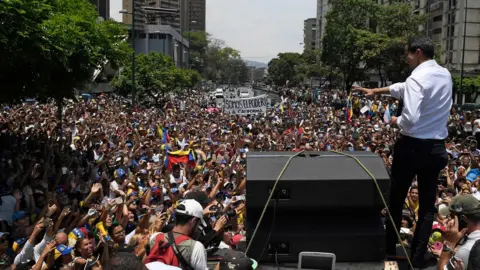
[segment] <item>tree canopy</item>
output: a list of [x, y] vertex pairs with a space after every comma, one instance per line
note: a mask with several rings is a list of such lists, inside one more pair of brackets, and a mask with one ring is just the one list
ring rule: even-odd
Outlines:
[[[426, 16], [414, 14], [410, 3], [399, 3], [394, 1], [389, 5], [382, 5], [370, 0], [332, 0], [326, 18], [325, 34], [322, 41], [321, 51], [305, 51], [302, 55], [293, 53], [282, 53], [269, 62], [269, 80], [276, 85], [284, 85], [288, 80], [290, 85], [298, 85], [310, 78], [326, 78], [331, 84], [335, 84], [339, 88], [348, 90], [354, 82], [366, 80], [373, 75], [377, 75], [384, 86], [388, 80], [394, 82], [405, 80], [409, 71], [405, 59], [404, 47], [409, 37], [421, 35], [419, 27], [426, 22]], [[287, 61], [286, 55], [294, 56], [295, 61]]]
[[480, 95], [480, 74], [475, 77], [465, 77], [463, 78], [462, 87], [460, 87], [460, 77], [458, 76], [454, 76], [452, 77], [453, 85], [455, 92], [458, 92], [465, 96], [465, 102], [469, 103], [470, 102], [475, 103], [478, 98]]
[[[157, 103], [168, 93], [174, 91], [192, 87], [200, 81], [200, 76], [197, 71], [177, 68], [172, 58], [162, 53], [152, 52], [148, 54], [139, 54], [136, 58], [136, 80], [135, 85], [137, 92], [138, 98], [142, 100], [152, 100]], [[131, 94], [132, 86], [132, 70], [130, 65], [126, 65], [122, 70], [119, 75], [112, 80], [111, 84], [113, 88], [123, 95]]]
[[203, 75], [205, 79], [226, 84], [240, 84], [245, 82], [248, 77], [248, 69], [245, 63], [241, 57], [239, 51], [226, 45], [224, 41], [214, 38], [206, 32], [186, 32], [183, 36], [190, 39], [190, 55], [191, 69], [196, 70], [199, 74]]
[[123, 25], [110, 20], [100, 20], [94, 7], [88, 0], [9, 0], [0, 2], [0, 64], [0, 79], [6, 90], [0, 99], [4, 102], [20, 101], [26, 97], [41, 99], [53, 98], [59, 101], [66, 97], [73, 97], [75, 89], [81, 89], [91, 80], [94, 70], [102, 66], [108, 59], [114, 66], [120, 63], [128, 57], [130, 50], [124, 40], [127, 34], [126, 29]]

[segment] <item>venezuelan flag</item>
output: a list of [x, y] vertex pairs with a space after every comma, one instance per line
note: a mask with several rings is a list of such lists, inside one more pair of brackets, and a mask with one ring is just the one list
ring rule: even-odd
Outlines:
[[163, 130], [161, 126], [159, 125], [157, 125], [157, 130], [159, 137], [163, 139]]
[[346, 122], [348, 123], [350, 122], [353, 115], [352, 104], [352, 102], [351, 91], [347, 100], [346, 113]]
[[189, 149], [191, 150], [181, 150], [170, 152], [166, 151], [164, 162], [164, 166], [168, 168], [169, 169], [171, 169], [174, 164], [185, 163], [194, 166], [196, 165], [195, 156], [193, 150]]
[[162, 141], [162, 143], [164, 143], [165, 144], [170, 142], [170, 138], [168, 134], [168, 130], [167, 128], [163, 128], [161, 133], [159, 131], [159, 134], [161, 134]]

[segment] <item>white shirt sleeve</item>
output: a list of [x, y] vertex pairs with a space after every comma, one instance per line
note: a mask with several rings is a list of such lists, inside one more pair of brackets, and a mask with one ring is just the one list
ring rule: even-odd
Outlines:
[[409, 77], [405, 83], [405, 89], [403, 93], [404, 105], [403, 110], [401, 116], [397, 118], [397, 124], [401, 130], [407, 131], [410, 133], [414, 131], [419, 120], [421, 115], [420, 106], [422, 102], [424, 97], [423, 92], [423, 88], [418, 81], [411, 77]]
[[126, 234], [125, 240], [125, 244], [127, 244], [128, 245], [132, 237], [136, 235], [136, 229], [134, 229], [134, 230], [127, 235]]
[[41, 242], [34, 247], [34, 258], [36, 263], [40, 257], [43, 250], [49, 242], [53, 240], [54, 239], [46, 234], [48, 233], [45, 233], [44, 237]]
[[190, 263], [191, 267], [195, 270], [208, 270], [207, 261], [207, 255], [206, 251], [204, 247], [200, 242], [196, 241], [191, 255]]
[[389, 86], [390, 94], [393, 97], [397, 99], [402, 99], [404, 96], [405, 89], [406, 87], [406, 82], [402, 83], [396, 83]]
[[30, 259], [33, 259], [34, 249], [34, 247], [32, 243], [31, 244], [29, 240], [27, 240], [25, 244], [20, 253], [16, 256], [14, 260], [14, 264], [17, 265], [21, 263], [26, 262]]

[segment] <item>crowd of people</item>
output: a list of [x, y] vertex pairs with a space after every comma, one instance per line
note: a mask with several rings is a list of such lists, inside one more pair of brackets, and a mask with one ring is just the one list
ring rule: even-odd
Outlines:
[[[370, 101], [360, 95], [351, 97], [352, 117], [346, 117], [345, 101], [348, 95], [335, 91], [318, 91], [297, 96], [295, 91], [286, 90], [281, 93], [281, 102], [269, 107], [266, 114], [251, 116], [228, 115], [220, 110], [207, 110], [213, 104], [203, 92], [191, 92], [188, 97], [173, 96], [157, 107], [133, 107], [120, 97], [112, 95], [66, 100], [59, 120], [56, 104], [31, 102], [15, 105], [4, 105], [0, 117], [1, 192], [0, 211], [0, 269], [204, 269], [255, 269], [258, 263], [242, 254], [239, 247], [245, 240], [246, 155], [250, 151], [372, 151], [382, 157], [387, 168], [391, 167], [393, 147], [398, 134], [398, 127], [389, 124], [385, 115], [396, 115], [402, 104], [386, 95]], [[478, 203], [480, 171], [478, 164], [480, 156], [475, 135], [480, 133], [480, 112], [452, 109], [449, 124], [450, 134], [447, 145], [450, 161], [439, 177], [438, 194], [438, 213], [431, 240], [430, 253], [440, 258], [444, 240], [457, 243], [466, 234], [469, 245], [457, 253], [465, 268], [470, 267], [469, 252], [478, 237], [472, 227], [452, 233], [448, 210], [452, 211], [452, 203], [467, 194], [475, 198], [467, 203]], [[419, 194], [414, 181], [406, 199], [401, 235], [407, 245], [415, 229]], [[213, 265], [207, 258], [217, 257]]]

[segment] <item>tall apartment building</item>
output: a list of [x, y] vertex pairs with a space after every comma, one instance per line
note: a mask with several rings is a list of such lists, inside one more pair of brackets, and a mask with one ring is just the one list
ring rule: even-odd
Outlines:
[[[146, 18], [147, 18], [146, 13], [142, 7], [146, 6], [150, 6], [150, 2], [152, 2], [152, 0], [123, 0], [122, 7], [122, 9], [126, 11], [127, 12], [122, 14], [122, 19], [123, 23], [128, 25], [132, 25], [132, 17], [133, 9], [135, 12], [135, 30], [143, 30], [144, 26], [145, 26], [147, 21]], [[134, 7], [133, 8], [132, 3], [134, 3]]]
[[476, 0], [411, 0], [415, 14], [424, 14], [428, 17], [426, 25], [420, 27], [432, 40], [441, 46], [442, 55], [441, 58], [441, 64], [448, 68], [453, 75], [459, 75], [461, 70], [462, 57], [464, 53], [464, 70], [467, 75], [472, 72], [478, 72], [480, 69], [480, 1]]
[[329, 7], [329, 0], [317, 0], [316, 28], [315, 37], [315, 43], [316, 49], [320, 49], [322, 44], [322, 40], [325, 33], [324, 33], [326, 22], [326, 15], [328, 11]]
[[105, 19], [111, 18], [110, 17], [110, 0], [90, 0], [90, 2], [96, 6], [97, 11], [99, 14], [99, 16]]
[[[480, 0], [380, 0], [377, 3], [386, 5], [392, 2], [411, 2], [414, 13], [427, 16], [427, 24], [419, 26], [419, 29], [432, 39], [435, 43], [440, 45], [442, 54], [441, 59], [441, 64], [448, 68], [453, 75], [459, 75], [461, 71], [462, 55], [465, 54], [464, 59], [464, 70], [467, 75], [473, 71], [478, 73], [480, 69]], [[463, 53], [464, 38], [465, 36], [465, 50]], [[465, 13], [467, 17], [465, 20]]]
[[303, 40], [304, 47], [304, 51], [308, 51], [315, 50], [316, 48], [316, 24], [317, 22], [316, 18], [309, 18], [304, 21], [304, 42]]
[[[160, 52], [171, 56], [178, 67], [186, 67], [188, 63], [188, 52], [189, 44], [188, 40], [182, 37], [181, 2], [178, 0], [123, 0], [123, 9], [127, 12], [123, 14], [123, 22], [131, 27], [132, 23], [132, 11], [135, 11], [135, 51], [138, 53]], [[147, 8], [160, 8], [163, 10], [150, 10]], [[132, 8], [132, 1], [134, 5]]]
[[206, 0], [188, 0], [189, 4], [189, 25], [188, 27], [189, 31], [205, 31], [206, 29]]

